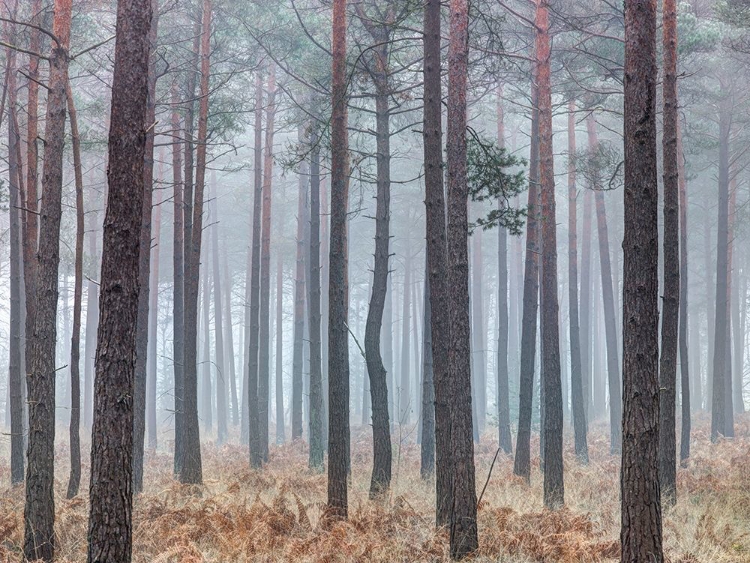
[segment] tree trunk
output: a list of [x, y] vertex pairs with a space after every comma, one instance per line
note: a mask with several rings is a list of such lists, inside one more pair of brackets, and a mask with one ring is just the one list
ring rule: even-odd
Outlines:
[[591, 273], [592, 269], [591, 259], [593, 202], [594, 196], [592, 189], [583, 189], [583, 195], [582, 244], [581, 255], [580, 322], [582, 374], [582, 387], [584, 399], [583, 403], [585, 411], [586, 426], [588, 430], [588, 422], [594, 418], [594, 410], [592, 404], [592, 392], [593, 382], [591, 341], [592, 337], [591, 327], [592, 315], [592, 299], [591, 295], [592, 279]]
[[[676, 125], [679, 204], [679, 224], [680, 234], [679, 247], [680, 255], [679, 326], [678, 331], [681, 386], [681, 419], [680, 460], [682, 465], [690, 456], [691, 412], [691, 395], [693, 391], [690, 379], [688, 341], [688, 325], [689, 321], [688, 296], [687, 212], [687, 180], [685, 174], [681, 127], [678, 117]], [[700, 378], [699, 362], [693, 365], [696, 373]], [[698, 352], [701, 344], [697, 344]]]
[[677, 136], [678, 118], [677, 79], [677, 11], [676, 0], [666, 0], [663, 5], [663, 127], [662, 151], [663, 155], [663, 285], [661, 331], [661, 354], [659, 368], [659, 417], [659, 477], [662, 499], [667, 506], [673, 506], [676, 502], [676, 436], [675, 425], [678, 334], [680, 300], [679, 185]]
[[466, 131], [467, 119], [466, 95], [468, 72], [468, 32], [469, 12], [467, 0], [451, 0], [448, 63], [447, 177], [447, 279], [453, 296], [448, 303], [450, 334], [448, 359], [449, 375], [452, 381], [452, 398], [450, 410], [451, 430], [450, 448], [452, 459], [452, 509], [450, 519], [450, 554], [453, 559], [461, 559], [477, 550], [478, 544], [474, 456], [472, 429], [470, 320], [469, 298], [467, 149]]
[[203, 0], [200, 40], [200, 97], [196, 157], [196, 169], [194, 193], [190, 199], [186, 193], [185, 201], [192, 202], [192, 218], [189, 238], [186, 228], [185, 273], [185, 350], [184, 433], [183, 439], [184, 445], [180, 481], [186, 484], [202, 484], [202, 464], [200, 446], [200, 433], [198, 421], [197, 378], [197, 309], [203, 218], [206, 161], [206, 150], [209, 92], [210, 50], [210, 39], [212, 8], [212, 0]]
[[309, 281], [308, 320], [310, 367], [309, 402], [309, 468], [317, 472], [323, 472], [324, 449], [323, 442], [323, 395], [321, 365], [321, 305], [320, 260], [320, 156], [316, 125], [313, 123], [311, 132], [310, 173], [310, 238], [308, 276]]
[[735, 252], [735, 242], [739, 234], [736, 226], [737, 218], [737, 173], [734, 167], [731, 173], [732, 179], [730, 184], [729, 241], [729, 295], [734, 294], [735, 306], [730, 308], [732, 317], [731, 324], [734, 343], [734, 351], [728, 354], [728, 362], [731, 355], [731, 371], [727, 369], [727, 381], [729, 385], [726, 395], [727, 405], [731, 405], [731, 411], [726, 418], [733, 420], [735, 412], [742, 412], [742, 388], [744, 349], [744, 332], [740, 323], [740, 317], [741, 309], [744, 309], [743, 276], [741, 274], [742, 266], [739, 259], [741, 255]]
[[275, 392], [276, 420], [276, 444], [283, 444], [285, 441], [285, 431], [283, 391], [283, 280], [283, 261], [280, 254], [277, 257], [276, 310], [276, 340], [275, 357], [276, 369]]
[[544, 503], [547, 508], [555, 510], [564, 505], [563, 460], [563, 414], [560, 357], [557, 264], [556, 205], [555, 199], [551, 88], [550, 81], [550, 61], [551, 51], [549, 31], [549, 16], [547, 0], [537, 0], [536, 17], [536, 41], [539, 135], [539, 158], [542, 220], [541, 231], [542, 241], [541, 310], [542, 357], [541, 361], [544, 396], [544, 423], [542, 431], [544, 436], [543, 456], [544, 462]]
[[258, 395], [258, 406], [260, 441], [261, 454], [263, 462], [268, 462], [269, 419], [270, 349], [270, 289], [271, 269], [270, 256], [272, 187], [273, 171], [273, 149], [275, 106], [275, 65], [271, 64], [269, 71], [268, 86], [268, 100], [266, 108], [266, 121], [263, 175], [261, 231], [260, 294], [259, 366]]
[[404, 278], [402, 296], [402, 305], [401, 358], [399, 404], [399, 424], [408, 426], [412, 409], [411, 405], [409, 364], [410, 352], [410, 295], [411, 285], [410, 272], [411, 268], [409, 256], [411, 251], [409, 247], [409, 242], [407, 237], [404, 261]]
[[[508, 455], [512, 455], [512, 439], [510, 423], [508, 356], [509, 348], [509, 326], [508, 293], [509, 278], [508, 265], [508, 242], [507, 229], [499, 225], [498, 230], [498, 332], [497, 365], [497, 392], [499, 443], [500, 448]], [[501, 148], [505, 149], [505, 135], [503, 97], [503, 89], [500, 85], [497, 96], [497, 126], [498, 144]], [[503, 202], [498, 200], [498, 210], [502, 210]]]
[[621, 483], [621, 561], [629, 563], [648, 561], [663, 562], [660, 494], [658, 470], [659, 398], [658, 365], [659, 358], [658, 259], [658, 200], [656, 134], [656, 1], [632, 1], [625, 3], [624, 136], [624, 177], [623, 350], [623, 401]]
[[76, 209], [75, 275], [74, 284], [73, 322], [70, 355], [71, 395], [70, 428], [70, 473], [67, 492], [67, 499], [75, 497], [78, 493], [81, 475], [80, 429], [80, 345], [82, 294], [84, 229], [83, 177], [80, 148], [80, 139], [77, 120], [77, 114], [69, 82], [65, 85], [70, 120], [74, 162]]
[[[20, 220], [21, 196], [21, 163], [18, 158], [20, 139], [16, 116], [16, 53], [9, 48], [6, 53], [9, 120], [8, 131], [9, 190], [10, 238], [10, 316], [9, 369], [8, 381], [10, 409], [6, 408], [6, 413], [10, 410], [11, 456], [11, 485], [22, 483], [24, 479], [24, 402], [22, 366], [23, 343], [21, 336], [23, 319], [22, 296], [21, 298], [23, 269], [22, 258], [22, 245]], [[14, 36], [8, 38], [14, 43]]]
[[381, 340], [383, 315], [388, 287], [390, 244], [390, 133], [389, 88], [387, 70], [389, 52], [386, 42], [375, 50], [376, 66], [374, 77], [376, 92], [376, 140], [377, 150], [376, 161], [377, 171], [374, 263], [372, 289], [365, 329], [365, 352], [372, 407], [373, 447], [373, 468], [369, 494], [371, 499], [381, 497], [390, 487], [392, 458], [388, 404], [387, 372], [381, 354]]
[[[55, 0], [53, 33], [58, 39], [50, 54], [45, 139], [45, 152], [42, 181], [42, 198], [39, 219], [39, 243], [37, 255], [27, 263], [34, 271], [31, 284], [27, 284], [27, 311], [32, 310], [33, 326], [27, 332], [27, 378], [29, 421], [26, 478], [24, 556], [29, 560], [51, 561], [54, 556], [54, 473], [56, 342], [60, 232], [66, 111], [71, 12], [71, 0]], [[29, 226], [27, 234], [36, 228]], [[28, 245], [35, 240], [32, 236]]]
[[475, 442], [479, 442], [480, 437], [484, 430], [486, 414], [486, 335], [484, 314], [482, 252], [482, 230], [476, 230], [471, 237], [472, 242], [471, 263], [471, 278], [472, 286], [471, 290], [472, 348], [472, 377], [474, 391], [472, 398], [475, 413], [473, 425]]
[[[227, 440], [228, 426], [227, 403], [227, 380], [229, 372], [224, 354], [224, 331], [222, 293], [222, 283], [219, 263], [218, 218], [214, 216], [212, 228], [212, 255], [213, 277], [214, 317], [216, 372], [216, 388], [217, 442], [220, 446]], [[214, 171], [212, 171], [212, 190], [216, 208], [218, 208]]]
[[734, 380], [732, 397], [733, 399], [733, 411], [739, 415], [745, 412], [743, 400], [744, 367], [745, 343], [747, 283], [747, 279], [744, 268], [740, 269], [740, 265], [735, 266], [736, 306], [733, 311], [734, 364], [733, 371]]
[[[305, 307], [306, 281], [305, 277], [306, 257], [306, 228], [308, 220], [306, 202], [310, 171], [307, 163], [303, 161], [299, 164], [298, 175], [298, 194], [295, 273], [294, 296], [294, 326], [293, 357], [291, 425], [293, 441], [302, 437], [303, 431], [303, 363], [305, 320]], [[303, 126], [299, 127], [298, 138], [301, 143], [307, 141]]]
[[530, 446], [537, 331], [537, 316], [539, 304], [539, 227], [538, 223], [539, 205], [539, 122], [537, 106], [537, 88], [532, 84], [532, 111], [529, 180], [528, 201], [529, 212], [527, 219], [526, 249], [524, 270], [523, 301], [519, 387], [519, 419], [516, 443], [516, 453], [514, 461], [514, 474], [523, 477], [528, 484], [530, 480]]
[[347, 113], [346, 38], [346, 0], [334, 0], [332, 25], [332, 79], [331, 88], [332, 104], [331, 127], [331, 183], [329, 280], [328, 363], [329, 406], [328, 445], [329, 452], [328, 467], [328, 511], [331, 516], [346, 519], [348, 512], [347, 478], [349, 470], [349, 361], [347, 323], [348, 317], [348, 257], [347, 224], [349, 176]]
[[247, 385], [250, 465], [254, 468], [260, 468], [263, 461], [259, 423], [258, 386], [259, 373], [258, 369], [260, 318], [260, 271], [261, 249], [261, 211], [263, 196], [262, 124], [263, 88], [263, 81], [261, 73], [257, 72], [256, 76], [254, 140], [254, 184], [252, 234], [252, 256], [249, 280], [250, 286], [250, 310], [248, 358], [246, 362], [248, 369]]
[[569, 104], [568, 125], [568, 285], [571, 374], [571, 389], [575, 452], [580, 463], [588, 464], [587, 426], [585, 408], [585, 396], [583, 390], [583, 374], [581, 356], [581, 334], [579, 322], [578, 293], [577, 206], [576, 170], [575, 101], [571, 100]]
[[[157, 361], [158, 319], [159, 313], [158, 309], [159, 291], [161, 219], [162, 207], [162, 193], [160, 188], [156, 193], [153, 239], [152, 248], [150, 286], [149, 294], [150, 298], [149, 311], [148, 362], [146, 398], [146, 423], [148, 435], [148, 447], [152, 450], [156, 450], [158, 441], [157, 431], [157, 380], [158, 376]], [[164, 178], [163, 172], [164, 152], [160, 149], [158, 180], [160, 184]]]
[[716, 280], [713, 361], [712, 411], [711, 440], [717, 442], [719, 435], [726, 436], [728, 426], [726, 416], [727, 409], [725, 388], [727, 371], [726, 353], [727, 345], [727, 332], [724, 328], [729, 322], [728, 265], [728, 221], [729, 199], [729, 144], [731, 132], [731, 101], [728, 92], [722, 91], [723, 98], [720, 102], [719, 165], [718, 192], [718, 209], [716, 266], [717, 276]]
[[232, 425], [236, 427], [239, 423], [239, 411], [236, 376], [236, 368], [234, 348], [232, 313], [232, 289], [233, 281], [229, 273], [226, 249], [224, 254], [223, 269], [225, 289], [225, 323], [226, 345], [225, 349], [226, 367], [228, 368], [230, 391], [232, 414]]
[[[136, 494], [143, 491], [143, 465], [145, 430], [146, 394], [148, 358], [149, 305], [152, 232], [154, 161], [155, 118], [156, 98], [156, 78], [155, 60], [150, 60], [148, 71], [148, 94], [146, 120], [146, 142], [144, 174], [143, 220], [141, 230], [139, 273], [139, 284], [140, 288], [137, 327], [137, 347], [134, 395], [133, 399], [134, 417], [133, 468], [133, 489]], [[149, 37], [152, 53], [155, 49], [158, 29], [158, 0], [152, 0], [152, 16]]]
[[[598, 178], [593, 183], [598, 233], [602, 295], [604, 308], [604, 318], [607, 359], [607, 370], [610, 399], [610, 453], [614, 454], [621, 452], [621, 431], [622, 407], [618, 345], [615, 310], [615, 301], [612, 277], [612, 268], [610, 259], [609, 238], [603, 189]], [[598, 150], [598, 141], [595, 121], [591, 113], [587, 119], [587, 129], [591, 154], [596, 154]], [[599, 408], [604, 408], [604, 402], [600, 401]], [[605, 387], [602, 381], [602, 389]]]
[[[211, 355], [210, 309], [211, 281], [209, 277], [209, 270], [207, 266], [203, 271], [203, 279], [201, 284], [202, 294], [199, 316], [202, 312], [202, 319], [198, 328], [198, 333], [203, 333], [203, 338], [197, 344], [202, 343], [203, 348], [201, 354], [197, 359], [197, 363], [201, 366], [200, 395], [200, 402], [198, 411], [200, 421], [209, 436], [213, 431], [213, 385], [211, 373], [212, 364]], [[206, 247], [203, 251], [203, 263], [207, 263], [208, 259]], [[211, 234], [208, 230], [207, 236]]]
[[97, 345], [94, 418], [91, 453], [90, 501], [88, 563], [130, 561], [132, 548], [132, 507], [133, 399], [136, 356], [136, 326], [139, 298], [139, 259], [143, 213], [149, 51], [150, 45], [151, 0], [123, 0], [118, 3], [116, 40], [109, 141], [108, 200], [104, 226], [100, 302], [101, 319]]
[[423, 357], [422, 400], [421, 454], [420, 473], [422, 479], [427, 480], [433, 477], [435, 470], [435, 408], [434, 371], [431, 329], [431, 313], [429, 275], [429, 266], [426, 265], [424, 293], [424, 314], [422, 359]]
[[173, 350], [175, 433], [174, 460], [174, 474], [178, 476], [181, 472], [184, 435], [184, 283], [184, 246], [185, 226], [182, 173], [182, 152], [179, 134], [181, 130], [178, 106], [178, 97], [177, 82], [173, 81], [171, 89], [173, 108], [171, 119], [172, 128], [175, 133], [172, 144], [173, 198], [173, 313]]

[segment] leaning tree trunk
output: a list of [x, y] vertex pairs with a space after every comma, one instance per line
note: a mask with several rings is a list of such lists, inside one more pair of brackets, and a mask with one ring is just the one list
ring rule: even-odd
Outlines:
[[466, 132], [467, 116], [466, 96], [468, 73], [468, 46], [469, 9], [467, 0], [451, 0], [450, 35], [448, 55], [447, 154], [447, 280], [453, 296], [447, 305], [450, 329], [448, 361], [449, 375], [452, 381], [452, 398], [450, 410], [451, 432], [450, 446], [452, 459], [452, 508], [450, 520], [450, 553], [452, 558], [460, 559], [476, 551], [478, 547], [477, 516], [477, 502], [475, 486], [474, 450], [472, 426], [470, 313], [469, 303], [468, 221], [467, 146]]
[[661, 353], [659, 369], [660, 406], [659, 441], [659, 477], [662, 499], [666, 505], [673, 506], [676, 501], [676, 435], [675, 431], [676, 385], [680, 291], [679, 222], [679, 197], [677, 131], [678, 114], [677, 83], [677, 12], [676, 0], [665, 0], [663, 4], [663, 151], [663, 285], [661, 331]]
[[204, 192], [205, 185], [207, 128], [209, 96], [210, 38], [212, 7], [212, 0], [203, 0], [203, 6], [200, 48], [200, 97], [197, 138], [195, 183], [192, 206], [192, 219], [189, 239], [186, 231], [185, 272], [185, 369], [183, 458], [180, 476], [180, 482], [188, 484], [202, 484], [202, 464], [200, 446], [200, 433], [198, 420], [197, 379], [197, 308], [203, 220]]
[[53, 33], [57, 38], [50, 55], [45, 137], [45, 153], [42, 178], [42, 197], [39, 218], [39, 250], [29, 264], [33, 271], [31, 289], [27, 284], [27, 311], [32, 310], [33, 325], [26, 334], [27, 358], [28, 421], [29, 429], [27, 452], [26, 485], [24, 520], [24, 557], [29, 560], [52, 561], [55, 548], [54, 525], [54, 472], [56, 343], [57, 331], [58, 274], [60, 257], [60, 227], [62, 210], [63, 154], [64, 150], [70, 33], [71, 23], [71, 0], [55, 0]]
[[350, 437], [349, 424], [349, 361], [347, 324], [348, 316], [348, 266], [347, 223], [349, 180], [349, 169], [347, 115], [346, 38], [346, 0], [333, 0], [332, 59], [332, 79], [331, 90], [332, 104], [331, 127], [331, 185], [329, 266], [328, 381], [329, 388], [328, 463], [328, 509], [331, 516], [346, 519], [348, 512], [348, 495], [347, 487]]
[[91, 452], [91, 461], [88, 563], [114, 563], [130, 561], [132, 548], [132, 506], [133, 400], [136, 354], [136, 332], [139, 296], [139, 259], [143, 213], [148, 74], [150, 44], [151, 0], [121, 0], [118, 4], [115, 55], [109, 140], [108, 199], [104, 230], [100, 294], [100, 321], [97, 344], [94, 419]]
[[549, 11], [547, 0], [537, 0], [536, 19], [536, 41], [539, 135], [539, 159], [542, 221], [541, 232], [542, 239], [541, 312], [540, 316], [542, 340], [541, 378], [544, 395], [543, 455], [544, 463], [544, 503], [547, 508], [554, 509], [562, 507], [564, 503], [563, 464], [563, 413], [560, 359], [557, 263], [556, 204], [555, 200], [551, 86], [550, 81], [550, 63], [551, 51], [549, 31]]
[[388, 58], [388, 47], [384, 44], [376, 49], [376, 72], [375, 76], [376, 98], [377, 179], [375, 241], [373, 282], [365, 330], [365, 354], [369, 378], [372, 410], [373, 442], [373, 468], [370, 487], [370, 498], [377, 498], [384, 494], [390, 486], [392, 458], [388, 404], [387, 374], [381, 355], [381, 330], [386, 297], [388, 287], [390, 230], [390, 128], [389, 93], [387, 70]]
[[80, 148], [80, 139], [77, 120], [77, 114], [69, 82], [66, 85], [66, 95], [70, 120], [74, 162], [76, 213], [75, 267], [74, 290], [73, 321], [70, 353], [71, 397], [71, 409], [69, 434], [70, 444], [70, 473], [67, 492], [67, 499], [75, 497], [78, 493], [81, 475], [80, 428], [80, 345], [82, 294], [84, 229], [84, 212], [83, 177]]
[[575, 451], [578, 459], [582, 464], [588, 464], [587, 427], [585, 409], [585, 398], [583, 390], [583, 374], [582, 370], [578, 299], [578, 265], [577, 242], [577, 203], [576, 172], [575, 103], [572, 99], [569, 104], [568, 125], [568, 241], [568, 290], [571, 370], [571, 388]]
[[659, 563], [663, 561], [660, 493], [658, 472], [659, 394], [658, 369], [659, 352], [658, 265], [658, 197], [656, 131], [656, 1], [629, 0], [625, 5], [624, 132], [624, 159], [623, 322], [623, 402], [621, 481], [621, 562], [653, 561]]
[[[144, 453], [148, 342], [149, 322], [149, 307], [152, 222], [153, 204], [154, 152], [155, 130], [151, 125], [155, 122], [156, 99], [156, 75], [155, 62], [152, 57], [148, 71], [148, 94], [146, 120], [146, 142], [144, 174], [143, 220], [141, 230], [139, 273], [139, 283], [140, 287], [137, 326], [137, 348], [134, 397], [133, 396], [134, 414], [133, 475], [133, 488], [135, 494], [143, 491], [143, 459]], [[158, 28], [158, 0], [152, 0], [152, 15], [149, 37], [152, 54], [155, 50]]]

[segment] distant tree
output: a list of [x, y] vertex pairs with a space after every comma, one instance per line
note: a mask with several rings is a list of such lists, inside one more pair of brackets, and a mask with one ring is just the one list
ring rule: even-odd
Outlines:
[[100, 301], [100, 320], [97, 343], [95, 399], [91, 454], [90, 505], [87, 562], [92, 563], [110, 563], [130, 561], [132, 548], [132, 506], [133, 400], [136, 354], [136, 336], [139, 290], [139, 253], [144, 193], [144, 163], [147, 123], [148, 70], [150, 46], [151, 0], [119, 0], [117, 15], [117, 31], [109, 138], [108, 203], [104, 225]]

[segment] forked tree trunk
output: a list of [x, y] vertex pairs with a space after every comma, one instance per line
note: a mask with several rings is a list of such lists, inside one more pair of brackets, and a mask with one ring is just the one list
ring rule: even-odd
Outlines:
[[656, 137], [656, 1], [625, 3], [624, 136], [624, 159], [623, 322], [623, 442], [621, 468], [621, 562], [653, 561], [659, 563], [663, 561], [660, 493], [658, 473], [659, 388], [658, 375], [659, 346], [658, 269], [658, 193]]
[[334, 0], [332, 24], [332, 77], [331, 90], [332, 104], [331, 127], [331, 186], [329, 267], [328, 376], [329, 417], [328, 432], [328, 510], [331, 517], [347, 518], [348, 510], [347, 479], [348, 481], [350, 436], [349, 427], [349, 359], [347, 322], [348, 318], [348, 260], [347, 223], [349, 180], [348, 136], [347, 125], [346, 16], [346, 0]]
[[113, 76], [111, 120], [109, 139], [108, 195], [107, 212], [104, 225], [100, 302], [101, 322], [99, 327], [96, 366], [94, 423], [91, 453], [91, 464], [88, 563], [113, 563], [130, 561], [132, 549], [132, 499], [133, 397], [136, 355], [136, 327], [139, 293], [139, 253], [141, 226], [143, 220], [145, 132], [150, 41], [151, 0], [121, 0], [118, 4], [114, 72]]
[[[45, 138], [45, 154], [42, 179], [42, 197], [39, 218], [39, 251], [26, 263], [33, 271], [31, 284], [27, 286], [27, 314], [31, 309], [33, 326], [27, 328], [26, 340], [27, 352], [27, 382], [29, 415], [24, 522], [24, 557], [29, 560], [51, 561], [54, 557], [55, 546], [54, 527], [54, 474], [56, 345], [57, 331], [58, 275], [60, 256], [60, 227], [62, 211], [63, 158], [65, 134], [68, 70], [71, 17], [71, 0], [55, 0], [53, 34], [58, 38], [50, 53]], [[36, 228], [29, 226], [27, 234]]]

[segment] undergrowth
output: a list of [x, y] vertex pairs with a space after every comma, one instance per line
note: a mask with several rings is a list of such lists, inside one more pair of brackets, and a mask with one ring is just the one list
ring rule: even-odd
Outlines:
[[[361, 427], [352, 436], [352, 473], [349, 520], [333, 523], [322, 518], [326, 496], [326, 476], [307, 470], [307, 449], [302, 441], [272, 448], [268, 465], [261, 471], [250, 470], [245, 447], [207, 443], [203, 448], [205, 484], [201, 487], [181, 486], [172, 476], [172, 458], [166, 451], [148, 452], [145, 471], [146, 491], [135, 500], [133, 560], [139, 563], [262, 562], [427, 562], [447, 560], [447, 532], [434, 530], [434, 485], [419, 478], [419, 445], [413, 444], [395, 445], [393, 486], [388, 497], [382, 502], [368, 501], [371, 454], [369, 430]], [[512, 474], [512, 458], [499, 455], [479, 510], [480, 548], [475, 561], [583, 563], [613, 561], [619, 558], [619, 460], [610, 456], [604, 426], [593, 426], [589, 439], [590, 465], [580, 467], [571, 451], [565, 452], [565, 508], [555, 513], [542, 509], [542, 478], [537, 457], [530, 487]], [[737, 423], [737, 438], [712, 445], [709, 441], [705, 416], [695, 421], [692, 456], [686, 467], [678, 469], [678, 504], [664, 513], [664, 546], [670, 563], [750, 563], [750, 416], [744, 415]], [[71, 500], [64, 499], [68, 463], [65, 443], [57, 448], [56, 527], [59, 563], [84, 562], [86, 555], [88, 483], [83, 482], [80, 496]], [[9, 472], [6, 444], [0, 450], [0, 561], [19, 561], [23, 530], [23, 488], [8, 488]], [[498, 444], [490, 432], [476, 447], [477, 489], [484, 485]], [[89, 473], [88, 462], [83, 467], [84, 481]], [[532, 452], [539, 452], [538, 441], [532, 444]]]

